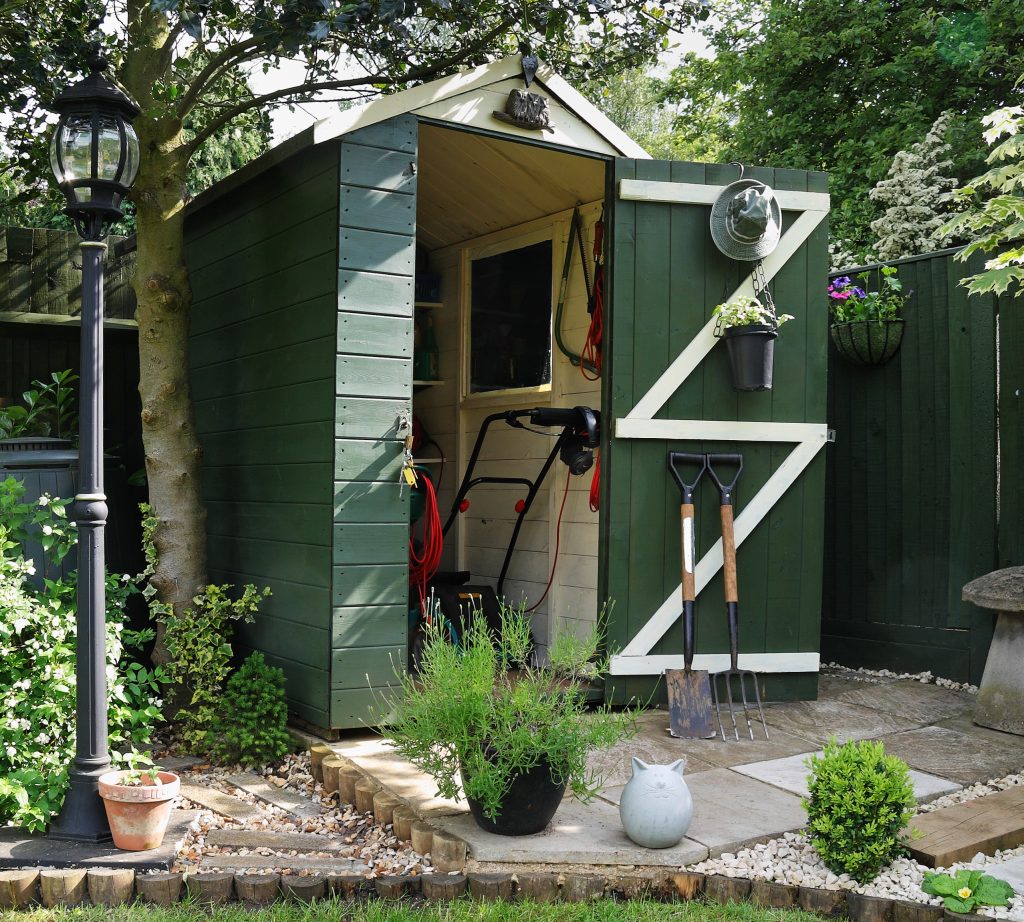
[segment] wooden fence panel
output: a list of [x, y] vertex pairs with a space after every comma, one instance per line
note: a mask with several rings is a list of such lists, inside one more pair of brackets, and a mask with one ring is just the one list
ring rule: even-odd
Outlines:
[[[905, 309], [905, 334], [900, 352], [886, 366], [866, 368], [849, 364], [830, 346], [828, 418], [837, 435], [827, 463], [826, 566], [823, 598], [822, 657], [851, 665], [931, 672], [963, 681], [979, 681], [992, 628], [992, 616], [961, 601], [961, 588], [968, 580], [1021, 558], [1021, 500], [1005, 476], [1021, 463], [1023, 362], [1020, 358], [1024, 327], [1016, 313], [1001, 314], [995, 297], [969, 297], [959, 280], [981, 268], [980, 257], [960, 264], [948, 250], [895, 263], [905, 290], [914, 292]], [[997, 409], [1002, 433], [1003, 496], [997, 496]], [[1002, 384], [997, 394], [997, 323], [1001, 332]]]

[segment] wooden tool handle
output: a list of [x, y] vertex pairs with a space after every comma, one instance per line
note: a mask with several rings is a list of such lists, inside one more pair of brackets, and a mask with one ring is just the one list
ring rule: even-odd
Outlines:
[[738, 595], [736, 565], [736, 554], [734, 534], [733, 509], [732, 505], [721, 505], [720, 509], [723, 541], [724, 582], [725, 602], [738, 602]]
[[694, 571], [695, 565], [695, 537], [694, 520], [695, 510], [694, 505], [683, 503], [681, 507], [681, 548], [682, 570], [682, 595], [683, 601], [694, 601], [696, 596]]

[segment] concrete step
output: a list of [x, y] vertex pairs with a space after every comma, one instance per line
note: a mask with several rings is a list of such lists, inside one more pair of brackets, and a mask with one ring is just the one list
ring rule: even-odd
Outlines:
[[237, 849], [242, 848], [253, 849], [266, 848], [274, 851], [319, 852], [343, 853], [353, 847], [338, 838], [305, 833], [293, 833], [233, 828], [213, 829], [206, 835], [207, 845]]
[[215, 789], [203, 786], [182, 783], [180, 791], [182, 796], [202, 807], [212, 810], [224, 816], [242, 822], [264, 815], [258, 807], [248, 802]]
[[313, 858], [297, 856], [222, 855], [204, 857], [200, 865], [203, 870], [218, 868], [227, 870], [262, 869], [289, 869], [297, 871], [306, 870], [327, 873], [368, 873], [370, 869], [366, 863], [360, 860], [348, 858]]
[[307, 819], [320, 816], [323, 811], [318, 803], [289, 789], [276, 787], [268, 783], [263, 777], [251, 772], [246, 772], [228, 776], [225, 780], [236, 787], [297, 817]]

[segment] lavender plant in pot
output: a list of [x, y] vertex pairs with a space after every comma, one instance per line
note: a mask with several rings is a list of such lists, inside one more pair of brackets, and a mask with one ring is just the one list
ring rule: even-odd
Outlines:
[[794, 318], [788, 314], [777, 315], [766, 289], [762, 296], [765, 300], [745, 295], [737, 296], [715, 307], [712, 315], [718, 319], [715, 334], [724, 340], [729, 356], [734, 390], [739, 391], [759, 391], [771, 389], [774, 363], [774, 346], [780, 325]]

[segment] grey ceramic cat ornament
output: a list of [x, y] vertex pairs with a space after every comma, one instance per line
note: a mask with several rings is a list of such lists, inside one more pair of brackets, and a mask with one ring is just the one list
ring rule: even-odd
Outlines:
[[691, 795], [683, 777], [685, 759], [680, 759], [669, 765], [650, 765], [633, 756], [632, 761], [633, 775], [621, 794], [619, 809], [621, 821], [627, 835], [638, 845], [649, 848], [666, 848], [677, 844], [685, 834], [692, 820], [693, 806]]

